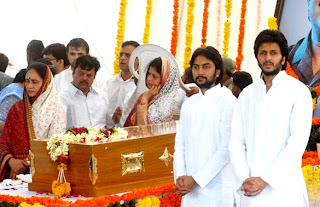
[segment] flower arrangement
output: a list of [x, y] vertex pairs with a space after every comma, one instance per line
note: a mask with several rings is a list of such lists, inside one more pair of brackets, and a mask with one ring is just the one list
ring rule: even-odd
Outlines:
[[305, 181], [307, 189], [310, 206], [317, 206], [319, 205], [315, 205], [320, 203], [320, 167], [313, 168], [311, 165], [307, 165], [307, 166], [302, 167], [302, 169], [304, 176]]
[[32, 204], [34, 205], [30, 204], [25, 203], [27, 202], [23, 202], [18, 206], [21, 207], [45, 207], [45, 206], [38, 203]]
[[119, 15], [117, 25], [118, 23], [118, 29], [116, 39], [115, 55], [114, 66], [114, 75], [119, 74], [120, 69], [119, 62], [120, 53], [121, 49], [121, 45], [123, 41], [124, 37], [125, 25], [125, 17], [127, 2], [128, 4], [127, 0], [121, 0], [120, 3]]
[[239, 29], [238, 46], [238, 54], [236, 58], [236, 62], [237, 66], [236, 70], [239, 71], [241, 70], [241, 64], [243, 60], [243, 43], [245, 31], [245, 24], [246, 6], [247, 0], [242, 0], [241, 12], [241, 16]]
[[179, 0], [174, 0], [173, 9], [174, 7], [173, 14], [173, 22], [172, 31], [171, 44], [171, 48], [170, 50], [172, 55], [174, 56], [176, 55], [176, 51], [178, 39], [178, 26], [179, 8]]
[[223, 52], [222, 57], [228, 57], [229, 46], [230, 30], [231, 22], [229, 20], [231, 16], [232, 0], [226, 0], [225, 5], [226, 15], [227, 19], [224, 23], [224, 33], [223, 48]]
[[269, 17], [271, 18], [268, 18], [268, 25], [270, 30], [278, 30], [277, 18], [273, 17]]
[[128, 134], [124, 129], [120, 128], [106, 128], [102, 129], [92, 128], [74, 128], [69, 130], [65, 134], [61, 135], [55, 135], [51, 137], [47, 144], [47, 150], [49, 150], [49, 154], [51, 159], [55, 162], [57, 162], [57, 169], [59, 172], [57, 180], [52, 182], [52, 191], [57, 197], [66, 196], [70, 195], [71, 189], [70, 183], [65, 180], [64, 171], [67, 170], [68, 155], [69, 149], [69, 143], [89, 144], [89, 145], [121, 140], [127, 138]]
[[211, 0], [204, 0], [204, 7], [203, 16], [202, 35], [202, 40], [201, 38], [202, 43], [201, 47], [206, 47], [205, 42], [206, 44], [207, 38], [206, 40], [207, 35], [208, 19], [209, 14], [208, 9], [210, 1]]
[[150, 29], [150, 23], [152, 8], [152, 0], [147, 0], [146, 12], [145, 21], [145, 26], [143, 36], [143, 44], [145, 44], [149, 43]]
[[160, 207], [160, 201], [158, 197], [154, 196], [150, 197], [146, 197], [136, 203], [135, 207], [150, 207], [148, 206], [156, 207]]
[[183, 65], [184, 69], [187, 69], [189, 66], [189, 60], [191, 56], [191, 52], [192, 36], [192, 29], [194, 21], [194, 17], [193, 12], [195, 4], [194, 0], [188, 0], [187, 2], [188, 6], [187, 11], [187, 16], [186, 29], [185, 46], [184, 61]]

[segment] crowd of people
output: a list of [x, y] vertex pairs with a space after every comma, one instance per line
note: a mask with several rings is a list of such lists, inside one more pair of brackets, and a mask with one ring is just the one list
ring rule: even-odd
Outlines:
[[[312, 103], [309, 90], [304, 84], [287, 75], [283, 70], [287, 63], [289, 50], [286, 38], [280, 31], [264, 30], [255, 38], [254, 53], [261, 70], [261, 78], [254, 83], [250, 74], [243, 71], [236, 72], [236, 64], [231, 58], [222, 58], [218, 50], [210, 46], [198, 48], [194, 51], [190, 60], [190, 65], [181, 78], [183, 82], [191, 90], [183, 90], [179, 83], [179, 70], [169, 57], [161, 56], [154, 58], [143, 69], [139, 64], [141, 60], [136, 59], [133, 68], [139, 73], [145, 73], [145, 80], [135, 79], [129, 69], [129, 61], [132, 54], [139, 45], [136, 41], [125, 41], [122, 45], [119, 59], [120, 73], [107, 80], [99, 74], [100, 62], [90, 54], [90, 47], [83, 38], [74, 38], [66, 45], [55, 43], [45, 47], [40, 40], [33, 40], [28, 44], [27, 51], [28, 66], [17, 73], [15, 79], [6, 75], [5, 70], [8, 64], [8, 59], [4, 54], [0, 54], [0, 134], [0, 180], [15, 176], [28, 170], [29, 140], [49, 139], [54, 134], [60, 134], [73, 127], [135, 126], [170, 121], [175, 113], [180, 112], [180, 121], [175, 140], [174, 167], [174, 176], [177, 192], [183, 195], [182, 206], [235, 206], [240, 203], [239, 194], [244, 195], [241, 200], [242, 206], [307, 206], [308, 200], [300, 164], [303, 151], [308, 141], [311, 126], [312, 112]], [[130, 109], [128, 115], [122, 112], [137, 89], [141, 80], [145, 88]]]

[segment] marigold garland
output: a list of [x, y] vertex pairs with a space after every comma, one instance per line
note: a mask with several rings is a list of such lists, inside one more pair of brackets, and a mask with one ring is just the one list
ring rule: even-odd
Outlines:
[[155, 207], [160, 207], [160, 201], [158, 197], [153, 196], [151, 197], [146, 197], [140, 201], [139, 200], [135, 206], [136, 207], [150, 207], [148, 206], [152, 207], [150, 206]]
[[145, 26], [143, 36], [143, 43], [145, 44], [149, 43], [150, 29], [150, 23], [152, 8], [152, 0], [147, 0], [146, 11], [145, 22]]
[[277, 18], [273, 17], [269, 17], [271, 18], [268, 18], [268, 25], [270, 30], [273, 30], [277, 31], [278, 29]]
[[245, 31], [245, 24], [246, 6], [247, 0], [242, 0], [241, 12], [241, 16], [239, 29], [238, 46], [238, 54], [236, 58], [236, 62], [237, 66], [236, 70], [239, 71], [241, 70], [241, 64], [243, 60], [243, 43]]
[[179, 8], [179, 0], [174, 0], [173, 9], [174, 7], [173, 14], [173, 22], [172, 31], [171, 44], [171, 48], [170, 50], [172, 55], [174, 56], [176, 55], [176, 51], [178, 39], [178, 26]]
[[189, 60], [191, 56], [191, 52], [192, 36], [192, 29], [194, 21], [194, 17], [193, 12], [195, 4], [194, 0], [188, 0], [187, 2], [188, 6], [187, 11], [187, 16], [186, 29], [185, 46], [184, 61], [183, 65], [184, 69], [187, 69], [189, 66]]
[[208, 11], [210, 0], [204, 0], [204, 5], [203, 18], [202, 33], [202, 37], [201, 41], [202, 43], [201, 47], [206, 47], [205, 42], [206, 44], [207, 38], [206, 40], [207, 35], [208, 21], [209, 12]]
[[116, 39], [115, 55], [114, 66], [114, 75], [119, 74], [120, 71], [119, 60], [121, 48], [121, 44], [122, 44], [124, 38], [125, 26], [125, 16], [126, 12], [127, 0], [120, 0], [120, 4], [119, 15], [117, 25], [118, 25], [118, 29]]
[[309, 205], [312, 206], [318, 206], [318, 205], [320, 202], [320, 168], [318, 167], [314, 169], [313, 169], [311, 165], [307, 165], [307, 166], [302, 167], [302, 169], [304, 176], [305, 181], [307, 189], [309, 201]]
[[229, 20], [231, 16], [232, 0], [226, 0], [225, 4], [226, 14], [227, 19], [224, 23], [224, 34], [223, 47], [222, 51], [223, 51], [222, 57], [228, 57], [229, 46], [230, 30], [231, 22]]

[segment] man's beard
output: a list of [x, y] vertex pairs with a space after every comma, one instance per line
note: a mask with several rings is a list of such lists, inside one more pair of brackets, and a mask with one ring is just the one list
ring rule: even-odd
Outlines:
[[[201, 89], [203, 88], [207, 88], [207, 89], [211, 88], [211, 87], [216, 81], [216, 77], [215, 79], [216, 75], [216, 71], [213, 76], [213, 79], [210, 81], [208, 81], [206, 77], [202, 76], [197, 76], [195, 80], [196, 85]], [[200, 85], [197, 81], [197, 79], [201, 77], [204, 78], [206, 80], [205, 83], [201, 84]]]
[[259, 64], [260, 69], [261, 67], [262, 73], [266, 76], [273, 76], [278, 74], [281, 70], [282, 66], [281, 62], [275, 65], [277, 66], [275, 67], [274, 68], [272, 71], [266, 71], [263, 69], [263, 65]]

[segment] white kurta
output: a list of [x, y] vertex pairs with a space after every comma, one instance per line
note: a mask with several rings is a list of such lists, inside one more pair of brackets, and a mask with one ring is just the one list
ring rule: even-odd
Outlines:
[[107, 93], [109, 101], [112, 105], [110, 109], [113, 114], [115, 110], [118, 106], [119, 107], [123, 108], [126, 97], [127, 94], [135, 90], [136, 86], [134, 82], [134, 79], [131, 78], [125, 81], [121, 78], [121, 73], [119, 74], [114, 76], [108, 80], [103, 88], [103, 90]]
[[174, 167], [174, 175], [175, 181], [180, 176], [187, 175], [191, 175], [198, 185], [189, 193], [182, 198], [182, 206], [189, 206], [229, 207], [233, 207], [234, 201], [232, 187], [232, 183], [233, 174], [231, 165], [229, 162], [229, 154], [228, 145], [231, 134], [231, 122], [233, 110], [236, 99], [232, 94], [230, 90], [220, 84], [206, 91], [204, 95], [200, 92], [192, 96], [186, 100], [182, 107], [179, 126], [175, 140]]
[[[55, 86], [58, 92], [59, 93], [67, 89], [70, 82], [71, 83], [73, 81], [73, 77], [71, 67], [68, 67], [70, 68], [64, 70], [58, 74], [54, 76], [54, 80]], [[104, 86], [105, 78], [100, 75], [99, 75], [100, 70], [99, 70], [96, 75], [95, 79], [93, 83], [93, 86], [97, 88], [101, 88]]]
[[259, 177], [269, 184], [259, 195], [251, 197], [242, 196], [242, 207], [262, 207], [266, 206], [279, 207], [289, 206], [302, 207], [308, 207], [308, 201], [304, 179], [301, 167], [302, 155], [307, 144], [310, 132], [312, 117], [312, 102], [310, 93], [307, 87], [299, 81], [293, 78], [282, 71], [273, 80], [271, 88], [266, 93], [266, 86], [263, 80], [261, 79], [245, 88], [243, 92], [240, 94], [238, 102], [235, 108], [232, 127], [232, 137], [229, 145], [231, 162], [236, 173], [236, 189], [239, 189], [245, 179], [252, 177]]
[[69, 83], [68, 88], [59, 94], [62, 102], [66, 108], [67, 114], [67, 129], [74, 127], [91, 127], [102, 128], [107, 125], [108, 127], [113, 125], [112, 117], [109, 109], [110, 104], [109, 104], [107, 96], [104, 91], [98, 88], [91, 87], [89, 92], [86, 97], [82, 91], [75, 87], [73, 84]]

